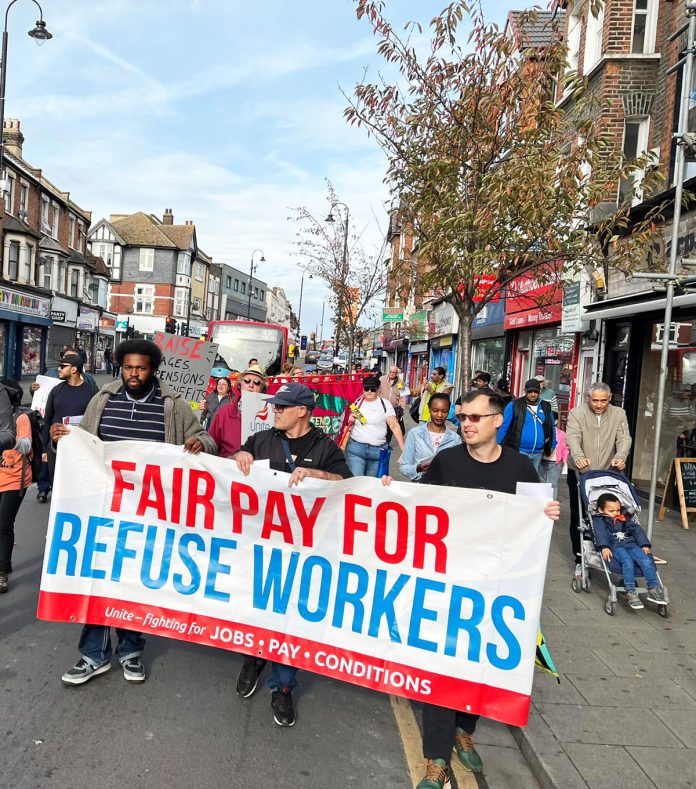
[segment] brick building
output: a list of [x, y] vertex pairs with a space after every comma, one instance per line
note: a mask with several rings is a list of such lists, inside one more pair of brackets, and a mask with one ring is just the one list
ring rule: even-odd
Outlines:
[[23, 157], [24, 136], [18, 119], [5, 119], [3, 133], [3, 210], [0, 219], [0, 248], [2, 252], [0, 281], [0, 374], [19, 378], [36, 374], [54, 365], [63, 346], [81, 344], [88, 351], [91, 367], [103, 349], [105, 335], [100, 333], [101, 318], [106, 307], [108, 272], [103, 262], [86, 249], [86, 237], [92, 214], [78, 206], [71, 197], [48, 180], [40, 169], [29, 164]]

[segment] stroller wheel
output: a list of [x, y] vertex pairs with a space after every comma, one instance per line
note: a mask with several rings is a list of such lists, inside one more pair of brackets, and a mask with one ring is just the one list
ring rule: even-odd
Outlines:
[[591, 591], [591, 580], [588, 575], [584, 589], [585, 592], [590, 593]]
[[660, 616], [664, 618], [668, 618], [669, 614], [667, 605], [658, 605], [658, 612]]
[[615, 605], [609, 597], [605, 603], [605, 610], [608, 615], [613, 616], [615, 612]]
[[581, 585], [580, 580], [577, 576], [574, 576], [571, 583], [572, 588], [575, 593], [580, 593], [581, 589]]

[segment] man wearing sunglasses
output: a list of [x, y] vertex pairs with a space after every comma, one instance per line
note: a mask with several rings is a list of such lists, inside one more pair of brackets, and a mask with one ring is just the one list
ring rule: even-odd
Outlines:
[[[49, 491], [52, 487], [55, 470], [56, 455], [51, 430], [55, 431], [54, 425], [77, 424], [85, 412], [89, 403], [98, 390], [93, 380], [88, 380], [83, 373], [83, 361], [77, 353], [65, 353], [58, 366], [58, 376], [62, 382], [53, 388], [49, 393], [45, 407], [43, 441], [47, 457], [49, 476]], [[44, 502], [48, 495], [46, 491], [38, 500]]]
[[[509, 447], [497, 444], [497, 433], [503, 422], [503, 400], [496, 394], [486, 394], [473, 389], [462, 397], [460, 420], [464, 444], [443, 450], [434, 456], [430, 465], [421, 478], [420, 483], [487, 490], [515, 494], [518, 482], [539, 482], [538, 476], [530, 459]], [[450, 756], [453, 746], [459, 760], [467, 770], [478, 773], [483, 771], [482, 761], [474, 746], [472, 737], [479, 716], [458, 710], [423, 704], [423, 747], [427, 765], [426, 775], [416, 789], [443, 789], [450, 776]], [[556, 501], [549, 501], [544, 509], [546, 516], [556, 521], [560, 516], [560, 504]], [[466, 705], [466, 699], [462, 699], [461, 707]]]
[[[274, 428], [251, 435], [234, 459], [243, 474], [248, 475], [255, 460], [269, 460], [271, 469], [290, 473], [288, 486], [298, 486], [303, 479], [310, 478], [338, 481], [352, 476], [341, 450], [324, 432], [312, 425], [310, 420], [315, 403], [312, 391], [302, 383], [291, 382], [283, 385], [268, 402], [274, 408]], [[274, 662], [271, 676], [267, 684], [272, 691], [271, 702], [275, 724], [285, 727], [293, 726], [297, 718], [292, 694], [296, 684], [297, 668]], [[247, 655], [237, 680], [236, 691], [241, 698], [248, 698], [254, 693], [266, 661]]]
[[218, 447], [218, 455], [227, 458], [232, 457], [241, 448], [241, 426], [242, 422], [241, 409], [241, 393], [245, 391], [259, 393], [265, 392], [267, 387], [267, 380], [259, 366], [250, 365], [248, 369], [240, 375], [235, 389], [236, 399], [228, 405], [222, 407], [217, 411], [209, 428], [209, 432]]

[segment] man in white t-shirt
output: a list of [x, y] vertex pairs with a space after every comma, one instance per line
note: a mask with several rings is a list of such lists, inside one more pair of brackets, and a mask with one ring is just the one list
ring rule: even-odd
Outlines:
[[393, 407], [390, 402], [379, 396], [380, 380], [375, 376], [370, 376], [363, 381], [363, 394], [351, 408], [352, 413], [351, 417], [352, 423], [351, 434], [345, 452], [348, 465], [354, 476], [377, 476], [381, 451], [387, 448], [387, 427], [391, 430], [402, 452], [404, 447], [404, 438]]

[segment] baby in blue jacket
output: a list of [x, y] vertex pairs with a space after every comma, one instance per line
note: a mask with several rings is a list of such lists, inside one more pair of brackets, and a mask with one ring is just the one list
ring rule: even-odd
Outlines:
[[600, 495], [597, 501], [597, 513], [593, 518], [593, 527], [596, 545], [607, 562], [613, 557], [620, 563], [629, 604], [632, 609], [640, 609], [644, 607], [636, 591], [634, 563], [639, 565], [645, 577], [648, 588], [648, 600], [660, 604], [666, 603], [663, 589], [659, 582], [655, 565], [651, 552], [651, 545], [642, 527], [636, 522], [626, 517], [621, 511], [621, 502], [614, 494], [606, 493]]

